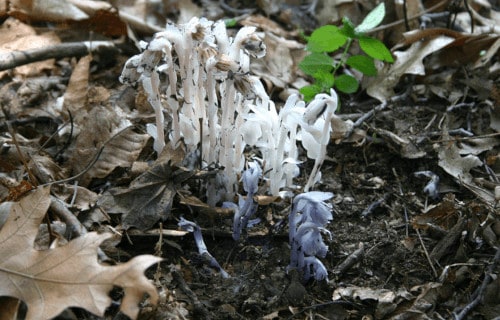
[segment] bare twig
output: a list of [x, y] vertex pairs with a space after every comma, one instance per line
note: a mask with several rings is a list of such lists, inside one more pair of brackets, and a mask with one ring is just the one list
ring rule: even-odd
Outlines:
[[365, 121], [371, 118], [375, 115], [375, 112], [381, 111], [385, 109], [387, 105], [387, 103], [382, 103], [364, 114], [360, 117], [354, 122], [354, 127], [358, 127], [362, 125]]
[[181, 273], [176, 267], [172, 267], [171, 272], [173, 279], [177, 284], [182, 292], [188, 296], [192, 303], [194, 307], [194, 314], [199, 316], [201, 318], [210, 319], [208, 310], [205, 307], [200, 301], [197, 296], [190, 288], [184, 279]]
[[388, 24], [382, 25], [371, 30], [367, 33], [374, 33], [383, 30], [391, 28], [401, 24], [403, 24], [418, 18], [430, 12], [434, 11], [446, 3], [449, 0], [444, 0], [439, 2], [433, 6], [427, 9], [416, 15], [411, 16], [406, 19], [401, 19]]
[[428, 261], [430, 266], [433, 271], [435, 278], [439, 277], [438, 276], [438, 274], [435, 268], [431, 259], [430, 258], [429, 254], [421, 237], [420, 233], [418, 229], [415, 229], [422, 247], [425, 255]]
[[[74, 238], [87, 234], [87, 230], [81, 223], [77, 218], [68, 208], [66, 203], [59, 199], [51, 195], [50, 197], [51, 201], [50, 206], [50, 210], [60, 219], [66, 224], [66, 234], [65, 236], [68, 241]], [[111, 260], [104, 252], [101, 248], [98, 248], [97, 253], [98, 257], [100, 261], [109, 261]]]
[[435, 246], [430, 254], [430, 259], [433, 261], [439, 261], [449, 250], [452, 246], [456, 243], [465, 227], [466, 221], [462, 215], [456, 223], [448, 232], [446, 236]]
[[457, 310], [453, 312], [454, 320], [460, 320], [465, 319], [468, 313], [472, 310], [479, 304], [483, 297], [488, 284], [489, 284], [492, 279], [492, 275], [494, 271], [500, 260], [500, 247], [497, 247], [497, 250], [492, 262], [489, 266], [486, 272], [483, 280], [480, 287], [476, 290], [474, 299], [468, 304], [459, 312]]
[[335, 268], [334, 273], [343, 274], [358, 262], [364, 257], [364, 243], [359, 243], [359, 248], [352, 253], [339, 265]]
[[65, 223], [67, 227], [67, 232], [66, 230], [68, 240], [75, 238], [87, 233], [87, 231], [85, 228], [73, 213], [68, 209], [66, 204], [61, 200], [53, 196], [51, 196], [50, 210], [60, 219]]
[[79, 173], [71, 177], [64, 179], [56, 181], [49, 182], [42, 185], [43, 186], [63, 183], [70, 182], [82, 176], [93, 167], [98, 160], [103, 151], [105, 147], [110, 141], [124, 132], [129, 129], [133, 127], [134, 126], [128, 126], [121, 130], [117, 133], [104, 142], [97, 152], [95, 156], [94, 157], [84, 169]]
[[84, 56], [100, 48], [106, 47], [109, 48], [115, 48], [115, 43], [108, 41], [95, 41], [93, 42], [80, 42], [64, 43], [41, 48], [19, 51], [14, 51], [0, 55], [0, 71], [6, 70], [31, 63], [51, 59], [55, 59], [67, 57], [79, 57]]

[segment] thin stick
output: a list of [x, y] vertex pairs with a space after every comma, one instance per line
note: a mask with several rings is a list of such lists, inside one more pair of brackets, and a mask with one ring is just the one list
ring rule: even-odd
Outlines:
[[6, 70], [31, 63], [52, 59], [56, 59], [68, 57], [79, 57], [84, 56], [103, 47], [115, 48], [115, 43], [108, 41], [96, 41], [92, 42], [79, 42], [63, 43], [47, 47], [18, 51], [14, 51], [0, 55], [0, 71]]
[[67, 239], [75, 238], [87, 233], [87, 230], [85, 228], [77, 218], [67, 207], [66, 203], [59, 199], [53, 196], [50, 196], [51, 201], [50, 205], [50, 209], [54, 214], [66, 224], [67, 228]]
[[476, 295], [474, 299], [461, 310], [458, 314], [454, 311], [453, 314], [455, 320], [461, 320], [465, 318], [469, 312], [475, 308], [479, 304], [483, 297], [487, 286], [492, 279], [492, 275], [500, 259], [500, 247], [498, 247], [495, 255], [492, 262], [488, 268], [486, 272], [485, 276], [481, 285], [476, 291], [475, 295]]
[[424, 251], [424, 253], [429, 263], [429, 264], [433, 271], [435, 278], [438, 278], [438, 275], [436, 270], [431, 260], [428, 252], [424, 244], [418, 229], [415, 229], [415, 230], [417, 234], [422, 247]]
[[93, 165], [97, 162], [105, 147], [110, 141], [132, 127], [133, 126], [128, 126], [120, 131], [103, 143], [103, 144], [98, 151], [94, 157], [84, 169], [79, 173], [74, 176], [64, 179], [47, 183], [43, 184], [42, 186], [57, 184], [59, 184], [69, 182], [79, 178], [89, 170], [91, 169]]
[[[449, 0], [444, 0], [442, 1], [441, 1], [435, 5], [425, 10], [418, 14], [413, 16], [407, 17], [407, 22], [418, 18], [426, 14], [434, 11], [447, 2]], [[394, 27], [398, 25], [403, 24], [405, 23], [405, 19], [401, 19], [385, 25], [382, 25], [369, 31], [368, 33], [373, 33], [387, 29]]]

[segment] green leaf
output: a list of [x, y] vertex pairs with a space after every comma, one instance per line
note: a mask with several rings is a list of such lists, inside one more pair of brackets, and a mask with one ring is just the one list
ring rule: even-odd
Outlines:
[[384, 2], [382, 2], [369, 13], [368, 14], [364, 19], [361, 24], [356, 27], [355, 30], [356, 33], [364, 33], [374, 28], [380, 24], [384, 18], [385, 14], [385, 7]]
[[231, 28], [236, 26], [238, 22], [236, 19], [225, 19], [224, 22], [226, 26], [226, 27]]
[[394, 60], [391, 53], [383, 43], [377, 39], [365, 36], [359, 37], [359, 44], [361, 48], [366, 54], [375, 59], [376, 59], [392, 63]]
[[354, 25], [347, 16], [342, 19], [343, 26], [340, 30], [341, 33], [348, 38], [356, 38], [357, 35], [356, 34]]
[[300, 69], [306, 74], [313, 76], [317, 73], [322, 72], [331, 72], [333, 69], [333, 59], [325, 54], [317, 53], [312, 53], [306, 56], [299, 64]]
[[333, 87], [334, 82], [334, 78], [332, 73], [330, 72], [326, 72], [322, 71], [315, 74], [313, 76], [316, 81], [316, 83], [322, 90], [320, 91], [325, 91], [330, 88]]
[[321, 87], [315, 84], [311, 85], [310, 85], [302, 87], [299, 91], [304, 97], [304, 100], [307, 102], [313, 100], [316, 95], [317, 94], [322, 92]]
[[356, 55], [349, 57], [346, 62], [347, 65], [361, 72], [365, 75], [370, 76], [376, 76], [377, 74], [377, 70], [375, 66], [373, 58], [367, 56], [361, 55]]
[[336, 50], [342, 46], [346, 43], [347, 39], [340, 31], [338, 27], [331, 25], [326, 25], [315, 30], [308, 39], [307, 50], [314, 52], [332, 52]]
[[357, 80], [353, 77], [349, 75], [344, 74], [335, 78], [335, 87], [340, 91], [348, 94], [353, 93], [357, 91], [359, 87], [359, 84]]

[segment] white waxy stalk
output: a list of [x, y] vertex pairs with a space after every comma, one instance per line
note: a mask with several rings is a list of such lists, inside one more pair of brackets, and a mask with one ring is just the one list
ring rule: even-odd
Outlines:
[[[298, 95], [290, 95], [282, 109], [280, 110], [278, 124], [277, 128], [279, 132], [278, 136], [279, 136], [278, 142], [273, 163], [271, 163], [270, 182], [270, 190], [272, 194], [278, 194], [281, 187], [283, 187], [286, 182], [286, 177], [283, 179], [286, 174], [285, 167], [285, 155], [287, 155], [287, 159], [296, 161], [297, 154], [296, 151], [296, 143], [295, 139], [298, 122], [296, 118], [295, 120], [293, 114], [297, 106], [298, 108], [299, 99]], [[289, 150], [286, 151], [287, 141]]]
[[[155, 138], [155, 150], [162, 150], [165, 142], [163, 108], [172, 119], [169, 141], [173, 148], [178, 148], [182, 138], [189, 153], [201, 147], [201, 160], [204, 165], [218, 164], [225, 169], [207, 184], [207, 202], [211, 205], [222, 199], [232, 198], [237, 190], [239, 176], [243, 170], [245, 145], [258, 147], [265, 164], [264, 170], [270, 182], [270, 190], [273, 195], [278, 195], [283, 187], [293, 186], [293, 178], [299, 174], [297, 140], [306, 137], [302, 142], [305, 147], [308, 139], [319, 146], [314, 154], [315, 163], [312, 174], [305, 188], [309, 189], [319, 176], [319, 168], [324, 160], [330, 131], [330, 118], [336, 110], [336, 94], [320, 96], [306, 109], [303, 102], [294, 97], [286, 103], [291, 107], [284, 107], [279, 114], [259, 79], [247, 73], [250, 69], [250, 56], [260, 58], [265, 54], [265, 46], [255, 32], [256, 27], [242, 27], [233, 39], [229, 38], [223, 21], [213, 23], [205, 19], [193, 18], [189, 23], [179, 26], [168, 24], [165, 31], [156, 34], [153, 40], [143, 46], [144, 52], [128, 61], [122, 73], [121, 80], [132, 84], [141, 79], [156, 116], [156, 125], [148, 126], [148, 130]], [[167, 83], [160, 83], [159, 73], [166, 73]], [[164, 86], [166, 90], [160, 95], [159, 88]]]
[[167, 88], [166, 96], [167, 106], [170, 110], [169, 110], [172, 117], [172, 130], [169, 136], [172, 147], [176, 148], [180, 139], [180, 133], [181, 133], [179, 121], [179, 102], [178, 102], [176, 89], [177, 85], [177, 74], [175, 69], [175, 65], [173, 61], [172, 52], [172, 45], [169, 41], [164, 48], [164, 57], [166, 64], [168, 68], [168, 73], [167, 73], [169, 84]]
[[[240, 55], [244, 41], [248, 39], [251, 35], [255, 33], [256, 27], [247, 26], [242, 28], [237, 32], [237, 33], [234, 39], [229, 52], [230, 57], [236, 61], [241, 61], [240, 56]], [[242, 70], [245, 72], [249, 70], [246, 68]], [[247, 56], [245, 54], [245, 58], [242, 58], [248, 60]], [[242, 66], [247, 67], [246, 63]]]
[[220, 84], [221, 94], [221, 107], [222, 111], [221, 122], [221, 141], [222, 153], [219, 162], [222, 166], [226, 168], [226, 176], [228, 180], [228, 193], [232, 193], [235, 188], [234, 184], [238, 182], [236, 176], [233, 172], [234, 162], [233, 163], [234, 155], [234, 139], [236, 132], [234, 126], [237, 98], [235, 89], [233, 84], [233, 80], [228, 79], [223, 83]]
[[[324, 117], [324, 122], [322, 132], [319, 140], [320, 148], [319, 156], [315, 159], [314, 167], [304, 188], [305, 193], [309, 191], [309, 190], [319, 178], [320, 171], [319, 170], [326, 156], [326, 150], [330, 138], [331, 124], [331, 119], [338, 106], [338, 97], [335, 91], [332, 88], [329, 95], [318, 94], [310, 105], [314, 105], [309, 114], [307, 108], [303, 118], [307, 123], [315, 116], [317, 120], [320, 116]], [[324, 107], [322, 114], [317, 111]], [[317, 99], [321, 99], [317, 104], [313, 104]]]
[[219, 21], [214, 24], [213, 33], [219, 49], [219, 53], [229, 54], [229, 39], [227, 35], [226, 27], [224, 21]]
[[216, 148], [217, 138], [219, 135], [218, 123], [218, 119], [217, 112], [218, 112], [216, 87], [214, 70], [216, 62], [217, 62], [216, 58], [213, 56], [207, 60], [206, 67], [207, 74], [206, 85], [206, 92], [208, 99], [208, 107], [207, 109], [209, 137], [208, 143], [204, 143], [202, 147], [202, 159], [206, 160], [209, 164], [216, 163], [216, 159], [218, 159], [218, 149]]
[[145, 77], [143, 79], [143, 86], [148, 96], [148, 100], [153, 108], [155, 112], [156, 126], [156, 136], [154, 142], [154, 150], [160, 155], [165, 145], [164, 126], [164, 121], [163, 110], [160, 101], [159, 84], [159, 77], [156, 72], [152, 72], [149, 78]]

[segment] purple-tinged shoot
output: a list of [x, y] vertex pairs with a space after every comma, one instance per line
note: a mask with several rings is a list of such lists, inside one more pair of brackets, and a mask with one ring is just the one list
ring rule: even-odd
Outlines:
[[304, 280], [306, 281], [313, 277], [317, 280], [327, 279], [327, 271], [324, 266], [316, 257], [325, 257], [329, 247], [323, 242], [322, 233], [326, 233], [331, 240], [331, 233], [323, 227], [333, 219], [332, 210], [331, 206], [324, 202], [333, 197], [333, 193], [314, 191], [297, 195], [293, 201], [292, 208], [289, 218], [289, 237], [291, 248], [291, 260], [288, 268], [294, 268], [303, 272]]
[[309, 256], [304, 258], [305, 268], [304, 275], [304, 279], [308, 280], [312, 277], [314, 277], [316, 281], [321, 281], [326, 279], [328, 282], [328, 273], [326, 268], [320, 260], [313, 256]]
[[290, 243], [295, 235], [298, 225], [305, 222], [309, 221], [317, 224], [323, 226], [333, 219], [332, 210], [331, 206], [323, 202], [330, 199], [333, 197], [333, 193], [329, 192], [311, 191], [312, 192], [302, 193], [294, 198], [292, 206], [292, 211], [289, 217], [290, 237]]
[[323, 227], [319, 227], [317, 224], [310, 222], [305, 222], [299, 226], [295, 239], [298, 242], [299, 248], [305, 255], [312, 256], [318, 256], [322, 258], [326, 256], [328, 250], [328, 246], [324, 242], [321, 233], [323, 232], [327, 234], [331, 237], [331, 233]]
[[249, 162], [248, 167], [242, 175], [243, 188], [247, 193], [246, 199], [239, 195], [238, 205], [230, 202], [223, 202], [223, 208], [232, 208], [235, 212], [233, 223], [233, 239], [237, 241], [240, 237], [242, 230], [247, 227], [249, 219], [255, 214], [257, 207], [253, 200], [253, 195], [257, 192], [259, 180], [262, 174], [262, 170], [257, 162]]
[[431, 171], [418, 171], [413, 174], [417, 177], [425, 176], [424, 177], [430, 178], [430, 180], [426, 185], [423, 190], [423, 192], [433, 199], [435, 200], [439, 198], [439, 185], [440, 179], [438, 175]]
[[248, 165], [248, 169], [245, 170], [242, 175], [243, 188], [247, 192], [249, 196], [252, 196], [257, 192], [259, 179], [262, 175], [262, 170], [258, 163], [256, 162], [249, 162]]
[[218, 270], [223, 278], [230, 278], [229, 274], [221, 267], [217, 261], [208, 251], [201, 232], [199, 225], [194, 222], [188, 220], [181, 217], [181, 220], [178, 222], [178, 226], [185, 231], [192, 232], [194, 237], [195, 242], [197, 246], [199, 254], [207, 258], [210, 266]]

